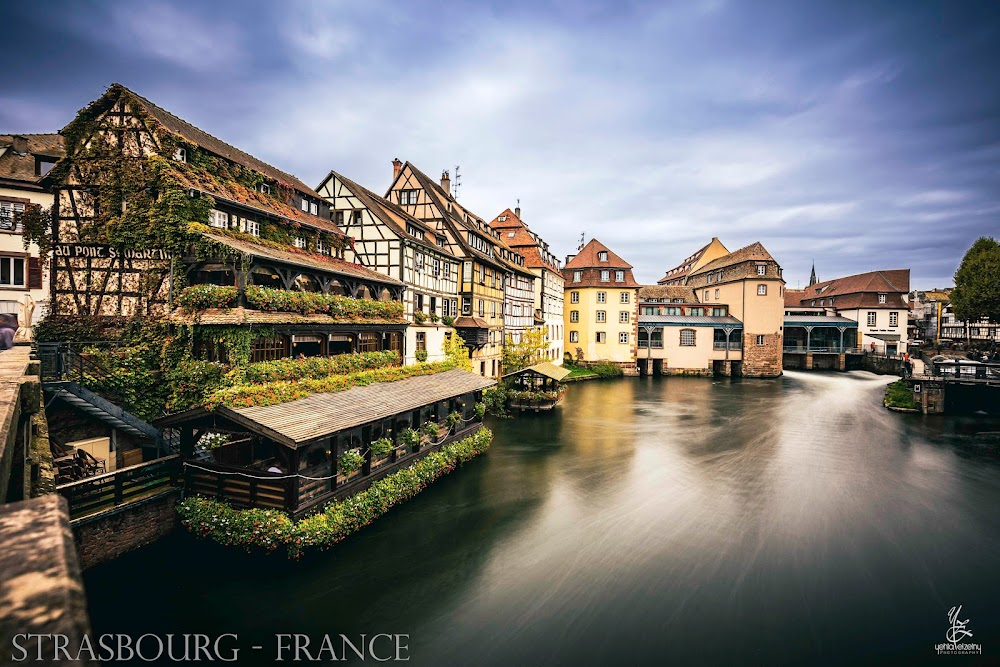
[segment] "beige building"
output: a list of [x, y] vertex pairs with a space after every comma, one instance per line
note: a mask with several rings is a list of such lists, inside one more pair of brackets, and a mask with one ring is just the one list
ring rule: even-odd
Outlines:
[[551, 252], [547, 243], [526, 225], [520, 217], [520, 206], [511, 211], [508, 207], [489, 224], [500, 233], [502, 240], [525, 259], [525, 267], [537, 277], [533, 281], [533, 309], [531, 326], [543, 328], [548, 347], [543, 356], [558, 366], [563, 362], [564, 342], [564, 281], [558, 261]]
[[616, 363], [628, 375], [636, 375], [637, 323], [637, 295], [640, 285], [634, 279], [631, 266], [596, 239], [592, 239], [577, 255], [569, 257], [563, 270], [565, 285], [564, 321], [566, 334], [565, 349], [578, 362], [586, 364], [605, 362]]
[[22, 216], [33, 207], [44, 211], [51, 208], [53, 201], [51, 192], [42, 181], [54, 165], [65, 154], [63, 138], [57, 134], [29, 134], [25, 135], [0, 135], [0, 314], [15, 315], [18, 321], [18, 338], [30, 339], [30, 326], [44, 317], [48, 304], [49, 281], [37, 245], [33, 244], [25, 250], [22, 234]]

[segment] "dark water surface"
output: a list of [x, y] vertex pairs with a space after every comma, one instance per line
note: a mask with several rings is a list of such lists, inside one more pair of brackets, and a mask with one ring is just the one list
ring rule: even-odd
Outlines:
[[898, 415], [880, 408], [885, 379], [865, 373], [829, 374], [789, 372], [780, 380], [629, 379], [574, 384], [556, 413], [491, 423], [497, 439], [489, 454], [452, 474], [335, 549], [293, 565], [276, 558], [252, 558], [196, 541], [179, 531], [164, 541], [86, 573], [95, 633], [238, 632], [242, 645], [264, 644], [263, 652], [244, 651], [238, 664], [253, 664], [273, 655], [274, 633], [408, 633], [411, 665], [764, 664], [961, 664], [962, 656], [935, 656], [934, 645], [945, 642], [949, 608], [959, 604], [990, 665], [1000, 653], [1000, 444], [975, 432], [1000, 430], [998, 421]]

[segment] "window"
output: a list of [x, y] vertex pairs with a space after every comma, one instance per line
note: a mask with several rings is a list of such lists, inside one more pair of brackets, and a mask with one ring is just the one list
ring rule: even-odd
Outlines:
[[600, 303], [606, 303], [607, 299], [607, 293], [602, 291], [598, 291], [600, 292], [597, 292], [597, 302]]
[[304, 198], [302, 198], [300, 202], [300, 206], [302, 211], [304, 212], [308, 212], [309, 210], [309, 202]]
[[294, 240], [295, 247], [302, 249], [306, 248], [307, 243], [305, 238], [300, 236], [296, 236]]
[[883, 304], [887, 303], [887, 295], [885, 294], [878, 294], [878, 303]]
[[615, 282], [624, 282], [625, 279], [624, 274], [625, 276], [624, 271], [616, 271], [615, 274]]
[[722, 317], [726, 316], [726, 308], [712, 308], [712, 317]]
[[514, 238], [515, 236], [515, 231], [509, 231], [507, 235], [508, 238]]
[[599, 251], [598, 254], [598, 261], [603, 262], [607, 262], [608, 260], [608, 253], [605, 251]]
[[600, 281], [603, 282], [608, 282], [610, 276], [609, 271], [603, 269], [600, 273]]
[[181, 162], [186, 162], [187, 153], [186, 155], [186, 149], [182, 147], [179, 147], [175, 150], [174, 157], [175, 160]]
[[25, 204], [20, 202], [0, 201], [0, 230], [13, 231], [22, 231], [23, 226], [17, 215], [25, 213]]
[[261, 183], [259, 186], [259, 191], [264, 194], [270, 195], [272, 191], [270, 185], [266, 183]]
[[756, 345], [759, 346], [764, 346], [766, 342], [766, 340], [765, 335], [757, 335], [756, 338]]
[[575, 291], [571, 292], [571, 303], [579, 303], [579, 293], [578, 291]]
[[715, 289], [715, 298], [717, 301], [720, 297], [720, 291], [719, 289]]
[[570, 331], [569, 334], [569, 340], [571, 343], [575, 343], [579, 342], [579, 332], [577, 331]]
[[767, 285], [765, 284], [759, 284], [757, 288], [757, 294], [762, 296], [767, 295]]
[[224, 229], [228, 228], [229, 222], [229, 214], [212, 208], [209, 213], [209, 222], [210, 226]]
[[463, 281], [467, 283], [472, 283], [472, 262], [463, 262]]
[[252, 362], [270, 361], [280, 359], [286, 356], [285, 345], [285, 337], [278, 335], [258, 338], [254, 340], [252, 351]]
[[704, 290], [704, 294], [703, 301], [707, 301], [709, 298], [709, 290], [705, 289], [707, 290]]
[[620, 295], [620, 303], [629, 303], [630, 301], [630, 296], [629, 292], [621, 292]]
[[625, 332], [621, 332], [619, 335], [619, 343], [624, 344], [628, 344], [629, 342], [629, 333]]
[[331, 248], [330, 244], [322, 240], [317, 240], [317, 251], [321, 254], [329, 256], [331, 253]]
[[680, 332], [680, 346], [696, 346], [696, 333], [694, 329], [682, 329]]
[[604, 332], [596, 332], [596, 336], [595, 339], [597, 343], [605, 343], [606, 341], [606, 333]]
[[243, 231], [248, 234], [255, 236], [260, 236], [260, 225], [258, 221], [247, 219], [243, 219]]
[[870, 311], [867, 314], [867, 326], [872, 327], [876, 326], [876, 312]]
[[427, 348], [426, 341], [426, 332], [416, 332], [416, 351], [425, 351], [426, 353]]
[[313, 215], [318, 215], [319, 211], [317, 202], [310, 202], [309, 207], [309, 213]]
[[345, 222], [344, 211], [335, 211], [332, 213], [333, 219], [338, 226], [344, 226]]
[[362, 225], [363, 215], [363, 210], [353, 210], [353, 224], [358, 225]]
[[496, 318], [497, 316], [497, 302], [493, 301], [495, 302], [491, 302], [491, 318]]
[[890, 327], [896, 327], [898, 324], [898, 312], [892, 311], [889, 316], [889, 323]]
[[762, 264], [758, 264], [757, 267], [757, 275], [762, 276], [766, 275], [766, 265]]
[[479, 299], [478, 302], [478, 312], [480, 317], [485, 317], [485, 303], [483, 299]]
[[606, 322], [606, 311], [598, 310], [600, 311], [596, 311], [596, 321], [600, 323]]
[[22, 257], [15, 257], [5, 256], [0, 258], [0, 285], [16, 287], [25, 287], [25, 259]]
[[[678, 307], [666, 307], [663, 314], [668, 315], [675, 315], [673, 316], [683, 315], [682, 308]], [[655, 312], [651, 314], [656, 314]]]
[[575, 310], [574, 310], [570, 312], [570, 321], [574, 323], [579, 322], [579, 311]]
[[417, 204], [418, 196], [418, 190], [414, 189], [402, 190], [399, 193], [399, 203], [404, 206]]
[[622, 323], [626, 323], [630, 321], [630, 313], [627, 311], [620, 311], [620, 316], [619, 321]]
[[35, 176], [44, 176], [55, 166], [56, 160], [52, 158], [41, 156], [36, 156], [35, 161]]
[[701, 307], [692, 307], [688, 309], [688, 316], [696, 316], [698, 317], [705, 316], [705, 308]]
[[468, 316], [472, 316], [472, 300], [470, 296], [462, 296], [462, 314]]
[[573, 274], [573, 282], [579, 283], [582, 279], [582, 272], [580, 271], [574, 271]]

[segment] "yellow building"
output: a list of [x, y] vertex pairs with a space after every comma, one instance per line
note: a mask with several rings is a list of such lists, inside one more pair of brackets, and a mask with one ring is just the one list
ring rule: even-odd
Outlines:
[[596, 239], [592, 239], [577, 255], [568, 258], [563, 271], [565, 290], [564, 307], [565, 349], [576, 361], [588, 364], [607, 362], [615, 363], [628, 375], [636, 374], [638, 284], [634, 279], [631, 265], [623, 260]]

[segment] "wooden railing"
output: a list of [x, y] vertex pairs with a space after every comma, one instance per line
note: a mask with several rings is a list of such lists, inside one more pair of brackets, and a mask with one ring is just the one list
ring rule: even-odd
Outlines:
[[68, 500], [71, 521], [150, 497], [176, 486], [180, 475], [181, 463], [179, 455], [172, 455], [59, 486], [56, 490]]
[[184, 465], [184, 482], [186, 494], [197, 494], [212, 497], [224, 498], [238, 508], [250, 508], [254, 507], [290, 511], [295, 508], [297, 493], [297, 478], [284, 479], [279, 476], [250, 469], [214, 463], [192, 462]]

